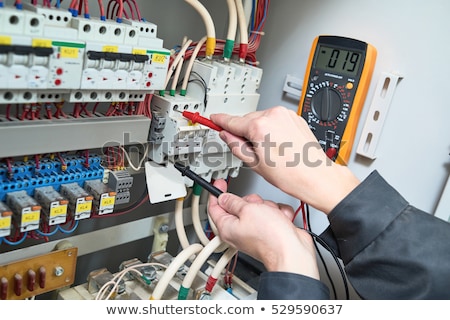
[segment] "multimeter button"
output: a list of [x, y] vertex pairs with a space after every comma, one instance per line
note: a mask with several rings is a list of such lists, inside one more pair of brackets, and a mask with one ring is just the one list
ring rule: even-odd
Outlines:
[[346, 84], [346, 89], [350, 90], [353, 89], [354, 86], [353, 83], [349, 82]]
[[326, 154], [329, 159], [334, 159], [335, 155], [336, 157], [337, 149], [335, 148], [329, 148], [326, 150]]

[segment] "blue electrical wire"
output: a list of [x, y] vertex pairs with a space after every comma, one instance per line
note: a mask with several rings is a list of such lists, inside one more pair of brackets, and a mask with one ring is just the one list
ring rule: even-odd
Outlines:
[[[24, 232], [23, 235], [23, 237], [19, 240], [15, 242], [10, 241], [5, 238], [1, 238], [6, 244], [11, 245], [18, 245], [24, 242], [27, 237], [27, 232]], [[1, 240], [0, 242], [1, 244]]]
[[256, 2], [258, 0], [253, 0], [252, 10], [251, 15], [251, 23], [250, 25], [252, 29], [254, 25], [255, 14]]
[[79, 222], [79, 220], [76, 220], [74, 226], [73, 225], [72, 229], [67, 230], [62, 228], [62, 227], [58, 225], [58, 230], [66, 234], [68, 234], [72, 233], [77, 229]]
[[55, 235], [58, 231], [59, 230], [57, 226], [52, 232], [46, 233], [39, 230], [36, 230], [37, 233], [42, 236], [51, 236]]
[[[269, 1], [265, 0], [264, 10], [264, 14], [262, 19], [256, 29], [252, 30], [253, 31], [259, 32], [261, 30], [262, 26], [264, 23], [266, 19], [267, 15], [268, 6], [268, 2]], [[254, 36], [255, 36], [254, 32], [253, 35]]]

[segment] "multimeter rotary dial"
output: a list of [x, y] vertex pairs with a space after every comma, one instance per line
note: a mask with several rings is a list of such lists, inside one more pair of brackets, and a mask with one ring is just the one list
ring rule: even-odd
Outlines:
[[347, 119], [349, 108], [349, 102], [346, 96], [346, 90], [340, 85], [329, 81], [325, 81], [318, 84], [313, 84], [307, 94], [307, 98], [305, 100], [305, 107], [304, 111], [307, 111], [308, 115], [307, 119], [310, 124], [313, 123], [319, 124], [323, 126], [336, 128], [337, 122]]
[[321, 89], [312, 96], [311, 103], [311, 108], [314, 115], [320, 120], [324, 122], [328, 122], [336, 119], [339, 114], [341, 107], [342, 102], [339, 93], [330, 87], [326, 87]]

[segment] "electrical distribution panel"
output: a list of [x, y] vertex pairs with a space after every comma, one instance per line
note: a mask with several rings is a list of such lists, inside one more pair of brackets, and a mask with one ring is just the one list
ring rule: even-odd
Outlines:
[[[155, 218], [154, 242], [147, 264], [127, 256], [116, 273], [103, 268], [90, 271], [87, 283], [68, 288], [74, 283], [78, 249], [72, 247], [22, 259], [13, 259], [16, 255], [22, 258], [30, 247], [38, 243], [50, 241], [56, 233], [72, 234], [80, 224], [89, 224], [91, 218], [113, 219], [116, 215], [131, 212], [151, 198], [139, 188], [140, 200], [132, 200], [137, 178], [150, 176], [141, 169], [156, 166], [169, 182], [158, 191], [165, 193], [157, 202], [168, 201], [167, 194], [178, 195], [194, 185], [190, 179], [184, 179], [174, 168], [173, 163], [181, 163], [207, 180], [236, 177], [242, 165], [213, 129], [190, 121], [183, 116], [182, 111], [191, 111], [207, 117], [215, 113], [242, 115], [257, 110], [262, 69], [252, 65], [223, 58], [194, 56], [191, 69], [179, 69], [175, 72], [186, 71], [187, 86], [178, 93], [174, 90], [166, 91], [168, 83], [177, 81], [171, 77], [175, 56], [188, 60], [186, 56], [177, 56], [177, 50], [164, 49], [162, 39], [158, 38], [156, 25], [132, 14], [113, 17], [118, 6], [111, 11], [108, 4], [108, 16], [90, 17], [86, 2], [76, 2], [78, 9], [60, 9], [60, 2], [43, 1], [44, 5], [17, 2], [13, 5], [0, 4], [0, 167], [0, 255], [7, 254], [7, 262], [0, 266], [0, 300], [25, 299], [58, 289], [58, 299], [149, 299], [211, 299], [254, 299], [257, 291], [235, 276], [233, 290], [226, 265], [236, 254], [210, 232], [208, 240], [202, 229], [207, 221], [206, 210], [200, 211], [200, 192], [198, 188], [192, 192], [192, 217], [194, 228], [202, 243], [191, 244], [194, 255], [183, 251], [174, 257], [166, 251], [169, 218], [163, 214]], [[206, 260], [212, 252], [220, 253], [224, 250], [220, 261]], [[114, 287], [105, 288], [119, 274], [123, 277]], [[173, 215], [180, 217], [178, 197]], [[146, 181], [147, 193], [155, 181]], [[185, 227], [177, 221], [177, 234]], [[174, 171], [177, 175], [176, 183], [170, 179]], [[130, 2], [128, 12], [134, 11]], [[84, 17], [80, 12], [84, 4]], [[100, 12], [103, 5], [99, 0]]]

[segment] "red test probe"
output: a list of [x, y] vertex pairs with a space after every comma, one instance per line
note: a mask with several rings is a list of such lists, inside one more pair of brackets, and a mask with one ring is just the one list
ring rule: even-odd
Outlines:
[[195, 113], [187, 111], [182, 111], [184, 112], [181, 112], [183, 116], [184, 117], [189, 120], [193, 123], [198, 123], [206, 126], [217, 131], [221, 131], [224, 130], [209, 119], [204, 117], [199, 114], [199, 112], [195, 112]]

